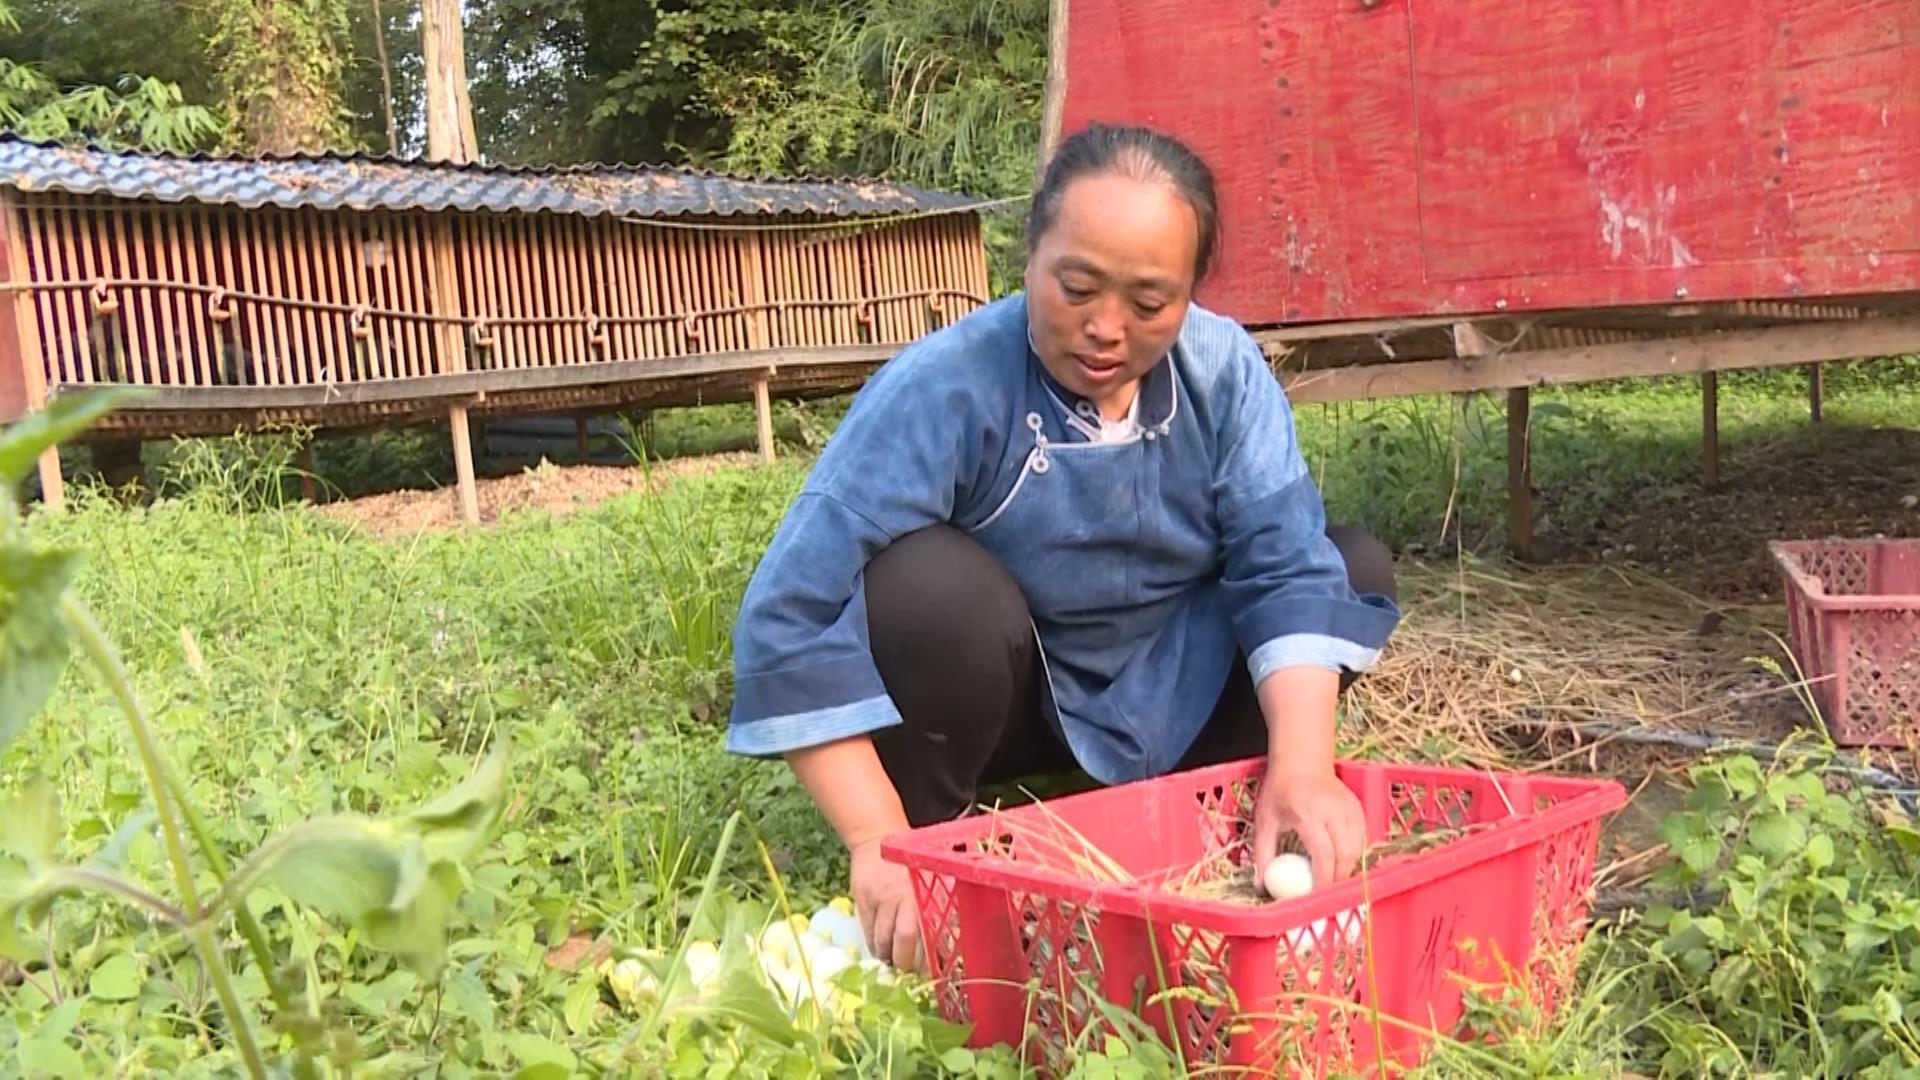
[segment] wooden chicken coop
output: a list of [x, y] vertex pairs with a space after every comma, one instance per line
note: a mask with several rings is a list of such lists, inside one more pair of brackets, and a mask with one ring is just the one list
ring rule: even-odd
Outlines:
[[1696, 374], [1702, 379], [1703, 478], [1717, 477], [1717, 372], [1808, 363], [1818, 417], [1821, 362], [1920, 352], [1920, 4], [1910, 0], [1755, 0], [1749, 3], [1648, 4], [1582, 0], [1542, 5], [1515, 0], [1054, 0], [1054, 91], [1067, 132], [1095, 121], [1149, 124], [1192, 143], [1221, 180], [1221, 265], [1199, 299], [1251, 328], [1296, 402], [1495, 390], [1508, 393], [1513, 544], [1529, 547], [1528, 409], [1531, 387], [1649, 375]]
[[[331, 431], [450, 419], [463, 509], [476, 516], [467, 416], [596, 412], [754, 399], [763, 455], [771, 456], [771, 400], [850, 390], [904, 344], [984, 304], [990, 289], [977, 204], [959, 196], [877, 181], [744, 179], [670, 167], [521, 168], [435, 164], [349, 154], [255, 158], [153, 155], [51, 145], [0, 137], [0, 286], [12, 295], [0, 308], [0, 423], [74, 388], [125, 384], [142, 392], [100, 424], [93, 437], [114, 440], [221, 434], [289, 421]], [[50, 454], [40, 466], [45, 500], [60, 502], [59, 459]]]

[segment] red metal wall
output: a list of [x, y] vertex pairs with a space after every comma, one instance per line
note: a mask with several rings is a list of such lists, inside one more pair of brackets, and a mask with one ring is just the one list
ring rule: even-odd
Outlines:
[[1222, 268], [1202, 300], [1252, 325], [1440, 313], [1920, 290], [1920, 0], [1071, 0], [1066, 129], [1095, 120], [1144, 122], [1182, 136], [1209, 158], [1221, 182], [1225, 233]]

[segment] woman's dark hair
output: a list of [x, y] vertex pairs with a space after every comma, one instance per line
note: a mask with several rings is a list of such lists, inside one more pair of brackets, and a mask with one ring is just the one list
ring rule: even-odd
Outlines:
[[1041, 184], [1030, 202], [1026, 240], [1030, 250], [1053, 224], [1066, 188], [1074, 181], [1089, 176], [1117, 174], [1141, 181], [1159, 180], [1170, 184], [1191, 207], [1199, 224], [1195, 272], [1195, 284], [1205, 278], [1216, 252], [1218, 237], [1218, 202], [1212, 171], [1201, 157], [1179, 140], [1144, 127], [1094, 124], [1061, 141], [1049, 162]]

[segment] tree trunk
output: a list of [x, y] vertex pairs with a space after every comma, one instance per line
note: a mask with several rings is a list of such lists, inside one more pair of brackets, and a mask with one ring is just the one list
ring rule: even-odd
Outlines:
[[400, 152], [393, 103], [392, 68], [387, 42], [387, 26], [380, 0], [372, 0], [375, 46], [381, 74], [383, 110], [388, 153], [395, 156]]
[[[461, 18], [461, 0], [421, 0], [421, 33], [427, 100], [428, 155], [432, 161], [472, 162], [478, 155], [467, 84]], [[464, 521], [477, 525], [479, 515], [468, 412], [465, 402], [455, 401], [448, 408], [455, 463], [458, 500]], [[434, 306], [440, 313], [453, 314], [458, 310], [451, 226], [434, 230]], [[442, 371], [456, 373], [467, 370], [463, 336], [454, 327], [443, 327], [437, 336]]]
[[1036, 174], [1036, 187], [1043, 178], [1054, 151], [1060, 139], [1067, 88], [1068, 14], [1069, 0], [1050, 0], [1047, 71], [1045, 81], [1039, 151]]
[[421, 33], [427, 101], [428, 157], [439, 161], [470, 162], [478, 157], [465, 65], [460, 0], [421, 0]]
[[264, 153], [317, 152], [328, 148], [342, 134], [340, 100], [343, 48], [344, 9], [339, 0], [310, 5], [268, 0], [229, 0], [217, 7], [213, 60], [240, 149]]

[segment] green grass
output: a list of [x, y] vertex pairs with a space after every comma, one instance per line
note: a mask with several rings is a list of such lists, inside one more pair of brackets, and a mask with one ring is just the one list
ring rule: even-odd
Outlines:
[[[69, 515], [34, 519], [35, 539], [83, 553], [78, 590], [122, 651], [163, 745], [223, 849], [237, 855], [298, 820], [333, 812], [392, 813], [444, 790], [499, 736], [513, 742], [509, 818], [464, 873], [447, 971], [426, 981], [310, 910], [264, 892], [253, 908], [341, 1063], [358, 1076], [657, 1072], [690, 1076], [733, 1063], [742, 1075], [1013, 1075], [1010, 1056], [959, 1052], [919, 998], [875, 988], [858, 1016], [843, 1025], [768, 1017], [758, 997], [678, 1006], [655, 1016], [623, 1014], [595, 971], [556, 970], [546, 953], [578, 933], [659, 950], [844, 892], [845, 857], [783, 767], [733, 758], [719, 748], [729, 692], [730, 624], [746, 579], [841, 404], [823, 403], [779, 468], [724, 471], [557, 519], [525, 514], [488, 529], [386, 541], [288, 503], [287, 446], [273, 441], [168, 450], [167, 500], [132, 510], [80, 489]], [[1708, 815], [1691, 814], [1695, 881], [1717, 865], [1723, 892], [1702, 907], [1718, 923], [1650, 918], [1595, 944], [1578, 1007], [1547, 1025], [1522, 1002], [1483, 1002], [1475, 1015], [1500, 1046], [1444, 1045], [1433, 1075], [1603, 1075], [1627, 1065], [1649, 1073], [1747, 1075], [1754, 1060], [1810, 1075], [1862, 1075], [1863, 1062], [1888, 1062], [1883, 1075], [1915, 1075], [1917, 1046], [1904, 1015], [1917, 879], [1910, 833], [1877, 831], [1863, 802], [1805, 810], [1810, 790], [1745, 782], [1745, 773]], [[62, 901], [44, 926], [52, 945], [17, 986], [0, 988], [0, 1073], [220, 1075], [237, 1067], [217, 1004], [178, 935], [89, 895]], [[1447, 515], [1470, 545], [1502, 529], [1505, 429], [1489, 403], [1416, 402], [1300, 410], [1301, 437], [1338, 520], [1360, 520], [1396, 543], [1439, 538]], [[1677, 380], [1537, 397], [1536, 472], [1562, 516], [1601, 515], [1636, 481], [1691, 478], [1699, 410], [1691, 387]], [[98, 853], [147, 798], [113, 701], [74, 664], [37, 720], [0, 758], [0, 797], [40, 774], [55, 782], [68, 858]], [[1778, 377], [1726, 380], [1721, 408], [1730, 450], [1804, 424], [1804, 392]], [[1836, 378], [1827, 412], [1835, 422], [1914, 424], [1914, 398], [1873, 379]], [[1157, 1076], [1165, 1063], [1145, 1041], [1093, 1040], [1079, 1059], [1082, 1076]], [[168, 868], [157, 839], [144, 831], [124, 846], [128, 873], [158, 887]], [[725, 439], [743, 421], [739, 409], [673, 420], [690, 439]], [[257, 1002], [266, 979], [234, 937], [221, 943], [238, 983]], [[415, 439], [376, 459], [399, 475], [419, 464], [431, 440]], [[1830, 835], [1839, 857], [1806, 861], [1811, 833]], [[291, 1036], [269, 1023], [270, 1051], [286, 1054]]]

